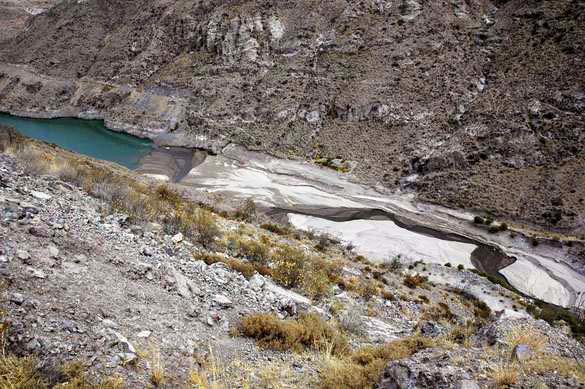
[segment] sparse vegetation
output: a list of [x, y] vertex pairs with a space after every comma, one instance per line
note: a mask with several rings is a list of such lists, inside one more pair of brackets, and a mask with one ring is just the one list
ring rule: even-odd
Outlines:
[[429, 279], [425, 276], [421, 276], [423, 275], [415, 274], [417, 275], [408, 275], [404, 278], [403, 283], [405, 286], [411, 289], [415, 289], [426, 283]]
[[270, 314], [254, 314], [244, 317], [237, 328], [238, 333], [244, 336], [256, 339], [261, 346], [281, 351], [292, 350], [296, 352], [300, 352], [306, 349], [324, 350], [328, 348], [333, 355], [345, 355], [348, 351], [348, 342], [342, 332], [334, 325], [324, 321], [319, 315], [308, 313], [303, 313], [295, 320], [282, 320]]
[[415, 336], [399, 340], [380, 346], [369, 346], [363, 347], [342, 358], [326, 358], [323, 363], [323, 368], [321, 374], [321, 381], [319, 386], [324, 389], [351, 388], [359, 389], [372, 387], [378, 383], [382, 371], [387, 364], [391, 361], [409, 357], [418, 351], [426, 348], [433, 347], [434, 343], [431, 339], [418, 336]]
[[276, 234], [278, 235], [285, 236], [289, 234], [290, 234], [290, 230], [288, 227], [282, 226], [275, 224], [269, 223], [265, 223], [260, 225], [261, 228]]

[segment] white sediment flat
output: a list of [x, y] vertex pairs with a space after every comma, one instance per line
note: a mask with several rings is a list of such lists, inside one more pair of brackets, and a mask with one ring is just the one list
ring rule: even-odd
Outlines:
[[[473, 216], [462, 211], [448, 209], [430, 204], [418, 204], [411, 194], [392, 194], [350, 181], [348, 176], [304, 162], [277, 159], [260, 153], [250, 152], [236, 146], [230, 145], [224, 149], [221, 155], [208, 157], [202, 164], [193, 169], [180, 183], [196, 190], [225, 193], [237, 198], [252, 198], [255, 202], [270, 207], [290, 209], [293, 213], [296, 207], [330, 208], [379, 209], [408, 220], [410, 224], [467, 237], [472, 240], [499, 247], [508, 255], [516, 257], [516, 262], [501, 271], [513, 286], [528, 294], [546, 301], [565, 306], [573, 304], [576, 298], [576, 292], [585, 291], [585, 277], [579, 274], [565, 262], [555, 260], [565, 255], [559, 250], [546, 254], [508, 238], [506, 234], [491, 234], [470, 225]], [[340, 222], [330, 221], [321, 217], [289, 214], [289, 219], [294, 226], [303, 229], [312, 229], [336, 235], [344, 241], [353, 243], [358, 253], [376, 261], [381, 261], [398, 254], [410, 259], [443, 264], [449, 262], [455, 266], [461, 264], [468, 268], [472, 267], [470, 256], [476, 245], [444, 240], [423, 235], [398, 226], [390, 220], [356, 220]]]
[[419, 234], [400, 227], [390, 220], [356, 220], [340, 222], [331, 221], [317, 217], [295, 214], [288, 214], [289, 220], [294, 227], [304, 230], [314, 230], [331, 234], [348, 243], [351, 242], [355, 247], [354, 252], [364, 256], [373, 261], [382, 262], [390, 260], [397, 255], [401, 255], [403, 259], [413, 262], [419, 260], [429, 263], [445, 264], [450, 263], [455, 266], [461, 264], [468, 268], [472, 267], [470, 259], [471, 254], [477, 246], [472, 244], [444, 240]]
[[527, 260], [517, 261], [511, 265], [501, 270], [500, 273], [504, 275], [511, 284], [521, 291], [530, 295], [539, 296], [546, 296], [546, 301], [559, 305], [566, 306], [570, 300], [570, 294], [566, 288], [558, 281], [552, 278], [544, 269], [540, 268]]

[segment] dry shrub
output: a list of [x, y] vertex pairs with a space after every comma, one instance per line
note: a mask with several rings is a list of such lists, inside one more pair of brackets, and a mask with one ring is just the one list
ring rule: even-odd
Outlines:
[[270, 223], [265, 223], [260, 225], [260, 228], [264, 229], [273, 233], [284, 236], [288, 235], [290, 233], [290, 229], [287, 227], [282, 226]]
[[367, 301], [368, 301], [373, 297], [379, 294], [379, 289], [375, 281], [371, 280], [362, 279], [358, 285], [356, 291], [359, 295], [360, 295]]
[[315, 247], [318, 251], [325, 252], [331, 244], [333, 240], [329, 234], [325, 233], [322, 233], [318, 235], [317, 240], [318, 241]]
[[74, 362], [64, 366], [63, 373], [66, 382], [55, 386], [53, 388], [64, 389], [122, 389], [125, 387], [124, 380], [120, 377], [104, 377], [98, 383], [87, 377], [86, 368], [82, 363]]
[[196, 252], [192, 254], [195, 261], [201, 260], [203, 261], [208, 265], [212, 265], [212, 264], [220, 262], [224, 263], [228, 260], [225, 257], [207, 252]]
[[372, 387], [379, 382], [381, 374], [385, 366], [391, 361], [397, 360], [409, 357], [420, 350], [434, 346], [434, 341], [419, 336], [415, 336], [391, 342], [385, 345], [377, 346], [369, 346], [363, 347], [342, 359], [333, 358], [326, 360], [322, 369], [320, 387], [326, 389], [346, 388], [357, 389]]
[[509, 386], [514, 385], [518, 382], [518, 377], [519, 373], [517, 367], [512, 365], [505, 365], [503, 366], [498, 366], [493, 369], [491, 373], [491, 377], [494, 382], [498, 388], [504, 388]]
[[354, 334], [359, 336], [363, 334], [362, 319], [360, 314], [358, 310], [350, 309], [339, 317], [339, 324], [342, 329], [349, 333]]
[[203, 209], [199, 209], [195, 211], [192, 220], [198, 234], [198, 240], [202, 245], [207, 246], [214, 242], [216, 237], [220, 235], [219, 229], [211, 212]]
[[48, 173], [50, 169], [50, 163], [47, 158], [43, 153], [33, 149], [29, 147], [27, 147], [18, 154], [18, 158], [23, 166], [24, 173], [28, 175], [35, 176], [42, 175]]
[[250, 223], [253, 222], [256, 217], [256, 211], [257, 213], [255, 202], [251, 199], [247, 199], [236, 211], [234, 214], [234, 218]]
[[252, 261], [262, 264], [266, 264], [269, 258], [270, 247], [265, 243], [252, 240], [239, 240], [238, 251], [240, 255]]
[[422, 314], [421, 318], [422, 320], [439, 321], [444, 320], [448, 321], [452, 321], [456, 316], [453, 314], [448, 305], [440, 301], [437, 305], [433, 305], [425, 308]]
[[529, 374], [539, 375], [553, 372], [565, 377], [576, 377], [580, 384], [585, 385], [585, 366], [578, 363], [575, 359], [571, 359], [559, 356], [549, 355], [538, 355], [538, 356], [527, 361], [524, 361], [522, 366]]
[[[194, 253], [193, 256], [194, 260], [200, 260], [204, 261], [207, 265], [211, 265], [219, 262], [223, 263], [230, 268], [235, 271], [239, 272], [247, 278], [250, 278], [256, 273], [257, 269], [253, 264], [247, 262], [241, 261], [235, 259], [222, 257], [222, 256], [206, 252], [204, 253]], [[259, 270], [258, 272], [262, 274]]]
[[528, 345], [535, 352], [543, 351], [547, 347], [548, 341], [548, 337], [537, 329], [529, 325], [520, 325], [511, 329], [506, 335], [506, 342], [510, 347], [511, 349], [520, 344]]
[[252, 277], [256, 272], [256, 268], [251, 264], [247, 262], [241, 261], [234, 259], [228, 259], [226, 264], [233, 270], [238, 272], [248, 279]]
[[304, 269], [308, 259], [305, 253], [300, 249], [294, 248], [288, 245], [283, 245], [278, 249], [273, 257], [273, 277], [281, 284], [289, 288], [302, 286], [305, 274]]
[[5, 126], [0, 126], [0, 153], [9, 153], [7, 152], [19, 153], [22, 149], [25, 142], [25, 137], [14, 130], [14, 128]]
[[418, 274], [414, 275], [408, 275], [404, 278], [403, 283], [406, 286], [411, 289], [415, 289], [420, 286], [421, 286], [426, 283], [428, 279], [426, 276], [422, 276]]
[[55, 168], [56, 176], [61, 180], [72, 184], [80, 187], [83, 185], [87, 173], [83, 169], [68, 160], [58, 165]]
[[335, 326], [323, 320], [320, 316], [310, 313], [303, 313], [295, 320], [281, 320], [271, 314], [253, 314], [245, 317], [239, 324], [239, 332], [244, 336], [256, 339], [261, 346], [280, 351], [292, 350], [296, 352], [300, 352], [306, 349], [322, 350], [327, 349], [334, 355], [344, 355], [348, 350], [348, 341], [341, 331]]
[[29, 389], [48, 388], [47, 382], [37, 369], [37, 361], [31, 357], [20, 358], [9, 356], [0, 358], [0, 388], [16, 388]]

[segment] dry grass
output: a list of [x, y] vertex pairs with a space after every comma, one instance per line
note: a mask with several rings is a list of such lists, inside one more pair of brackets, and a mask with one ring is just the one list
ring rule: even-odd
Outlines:
[[280, 351], [292, 350], [296, 352], [300, 352], [306, 349], [323, 350], [329, 348], [334, 355], [342, 355], [348, 352], [348, 343], [346, 338], [336, 325], [326, 322], [319, 316], [315, 314], [303, 313], [295, 320], [281, 320], [271, 314], [253, 314], [243, 318], [238, 327], [239, 334], [256, 339], [261, 346]]
[[37, 362], [34, 358], [30, 357], [21, 358], [8, 356], [0, 358], [0, 388], [21, 388], [26, 389], [47, 388], [48, 384], [45, 378], [41, 375], [37, 369]]
[[509, 386], [514, 385], [518, 382], [519, 375], [519, 371], [517, 366], [509, 364], [511, 365], [503, 365], [495, 367], [490, 374], [491, 378], [495, 383], [498, 388], [504, 388]]
[[323, 362], [323, 367], [321, 373], [321, 378], [320, 387], [326, 389], [348, 388], [353, 389], [358, 389], [372, 387], [379, 382], [380, 376], [384, 368], [390, 361], [397, 360], [409, 357], [418, 351], [435, 345], [431, 339], [415, 336], [395, 341], [381, 346], [369, 346], [361, 348], [347, 356], [342, 358], [326, 357]]
[[79, 186], [91, 195], [104, 201], [110, 212], [124, 212], [135, 222], [157, 221], [162, 223], [167, 233], [174, 233], [181, 232], [189, 238], [197, 241], [206, 247], [210, 247], [221, 234], [216, 222], [215, 217], [212, 213], [184, 199], [176, 189], [169, 185], [165, 184], [152, 188], [132, 178], [114, 170], [83, 159], [76, 160], [71, 157], [55, 157], [31, 147], [26, 147], [24, 151], [16, 155], [25, 167], [27, 174], [51, 174], [66, 182]]
[[537, 353], [545, 350], [548, 344], [548, 337], [538, 330], [531, 326], [528, 325], [524, 326], [517, 326], [510, 330], [506, 335], [505, 342], [509, 345], [511, 349], [520, 344], [528, 345], [533, 351]]
[[524, 362], [522, 367], [530, 374], [544, 374], [554, 372], [565, 377], [575, 377], [583, 385], [585, 385], [585, 366], [581, 365], [575, 360], [558, 356], [546, 355], [541, 354], [533, 358]]

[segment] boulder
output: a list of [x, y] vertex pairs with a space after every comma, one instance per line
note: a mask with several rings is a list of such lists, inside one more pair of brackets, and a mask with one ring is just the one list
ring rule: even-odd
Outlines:
[[514, 348], [511, 355], [511, 360], [513, 361], [517, 361], [522, 362], [527, 360], [531, 358], [533, 354], [533, 352], [530, 346], [525, 344], [519, 344], [514, 347]]

